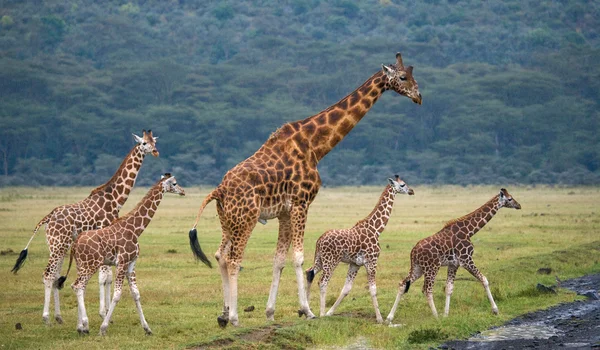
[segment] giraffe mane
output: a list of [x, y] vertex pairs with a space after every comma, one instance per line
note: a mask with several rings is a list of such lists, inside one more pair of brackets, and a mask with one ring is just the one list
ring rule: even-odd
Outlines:
[[125, 215], [117, 218], [116, 219], [112, 221], [111, 226], [119, 222], [124, 221], [130, 217], [135, 213], [137, 212], [139, 208], [145, 204], [148, 199], [154, 195], [156, 189], [160, 191], [160, 187], [158, 186], [162, 181], [162, 179], [157, 182], [157, 183], [153, 185], [143, 198], [138, 202], [134, 208]]
[[114, 184], [119, 176], [121, 175], [121, 171], [118, 171], [121, 169], [125, 167], [127, 161], [135, 150], [136, 146], [137, 148], [137, 143], [130, 151], [125, 158], [124, 158], [119, 167], [115, 172], [111, 178], [105, 183], [92, 190], [89, 196], [87, 197], [90, 197], [103, 191], [104, 191], [109, 184]]
[[473, 211], [467, 214], [457, 218], [451, 220], [447, 222], [446, 223], [443, 228], [447, 228], [452, 225], [460, 221], [462, 221], [466, 219], [471, 216], [478, 211], [483, 207], [492, 201], [496, 199], [497, 199], [498, 196], [496, 195], [489, 200], [484, 204]]

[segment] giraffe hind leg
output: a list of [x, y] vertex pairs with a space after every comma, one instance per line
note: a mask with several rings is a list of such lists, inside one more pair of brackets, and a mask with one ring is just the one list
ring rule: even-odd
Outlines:
[[403, 295], [408, 292], [411, 284], [412, 283], [417, 280], [422, 276], [422, 270], [419, 265], [411, 265], [411, 269], [407, 277], [399, 283], [397, 295], [394, 303], [391, 310], [386, 318], [386, 324], [391, 324], [398, 307], [400, 301]]

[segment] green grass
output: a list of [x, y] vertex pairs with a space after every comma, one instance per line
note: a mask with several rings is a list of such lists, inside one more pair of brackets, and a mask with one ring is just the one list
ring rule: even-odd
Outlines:
[[[96, 277], [89, 284], [86, 295], [91, 336], [81, 337], [76, 332], [77, 309], [75, 297], [69, 286], [76, 276], [72, 271], [61, 295], [64, 324], [47, 326], [41, 320], [43, 297], [42, 272], [47, 262], [48, 254], [43, 231], [33, 240], [26, 263], [17, 276], [10, 273], [18, 253], [27, 242], [36, 223], [55, 207], [85, 198], [90, 189], [72, 188], [0, 188], [0, 268], [0, 348], [160, 349], [196, 347], [265, 348], [331, 348], [358, 343], [375, 348], [427, 348], [447, 339], [463, 338], [527, 312], [574, 300], [576, 296], [564, 289], [557, 294], [535, 293], [535, 284], [554, 285], [556, 275], [562, 280], [600, 271], [600, 188], [514, 187], [507, 189], [523, 206], [523, 210], [502, 209], [491, 222], [473, 238], [476, 264], [488, 279], [501, 313], [495, 317], [481, 285], [463, 269], [458, 271], [449, 318], [434, 319], [421, 292], [423, 280], [416, 281], [402, 300], [394, 321], [404, 326], [394, 328], [377, 325], [368, 291], [365, 273], [361, 270], [350, 294], [337, 310], [335, 316], [308, 321], [297, 317], [298, 303], [295, 276], [289, 260], [282, 275], [274, 323], [267, 322], [264, 314], [272, 273], [272, 260], [277, 238], [277, 220], [257, 226], [247, 247], [239, 280], [240, 328], [219, 329], [216, 320], [222, 305], [221, 281], [218, 271], [195, 262], [189, 248], [187, 235], [203, 197], [210, 189], [187, 188], [187, 197], [168, 196], [164, 199], [153, 221], [141, 238], [141, 255], [136, 266], [138, 284], [146, 317], [154, 333], [150, 338], [145, 336], [127, 290], [116, 309], [106, 337], [97, 336], [101, 321], [98, 315], [98, 285]], [[379, 240], [382, 247], [377, 278], [378, 294], [381, 311], [385, 318], [393, 303], [398, 282], [408, 273], [410, 250], [418, 240], [437, 232], [445, 222], [474, 210], [496, 194], [500, 187], [414, 187], [416, 196], [398, 196], [391, 221]], [[311, 207], [305, 237], [305, 268], [311, 267], [316, 239], [327, 229], [349, 227], [369, 213], [383, 188], [377, 187], [323, 189]], [[221, 239], [215, 204], [210, 204], [198, 226], [200, 243], [211, 259]], [[344, 283], [347, 266], [340, 265], [329, 286], [328, 300], [337, 297]], [[435, 288], [435, 300], [439, 313], [443, 312], [446, 268], [441, 268]], [[137, 188], [121, 212], [127, 213], [145, 193], [146, 188]], [[311, 309], [318, 312], [318, 288], [314, 282], [311, 298]], [[549, 267], [554, 271], [549, 275], [536, 274], [540, 267]], [[241, 310], [253, 304], [256, 310], [246, 313]], [[15, 330], [15, 323], [22, 323], [23, 330]]]

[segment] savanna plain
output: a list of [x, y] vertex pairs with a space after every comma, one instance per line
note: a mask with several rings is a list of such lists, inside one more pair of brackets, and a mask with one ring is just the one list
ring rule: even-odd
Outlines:
[[[89, 194], [90, 188], [1, 188], [0, 194], [0, 348], [55, 349], [130, 349], [209, 348], [266, 349], [293, 348], [337, 349], [355, 345], [371, 348], [428, 348], [450, 339], [461, 339], [525, 313], [580, 298], [571, 292], [560, 288], [558, 294], [545, 294], [536, 289], [537, 283], [554, 286], [557, 277], [562, 280], [600, 271], [600, 187], [507, 186], [508, 190], [522, 206], [523, 210], [503, 209], [471, 240], [475, 246], [474, 261], [488, 279], [500, 313], [494, 316], [482, 287], [465, 269], [459, 269], [455, 283], [449, 318], [434, 319], [421, 291], [423, 279], [418, 280], [403, 298], [394, 320], [396, 328], [376, 324], [364, 270], [360, 270], [353, 289], [332, 317], [309, 320], [298, 317], [297, 289], [290, 254], [281, 278], [274, 323], [266, 321], [264, 312], [272, 276], [272, 261], [277, 239], [278, 223], [274, 220], [256, 227], [246, 249], [239, 280], [240, 327], [219, 328], [216, 321], [222, 306], [221, 278], [219, 272], [195, 261], [189, 248], [188, 234], [200, 204], [211, 188], [186, 188], [186, 197], [166, 195], [153, 220], [140, 239], [141, 252], [136, 267], [142, 305], [153, 335], [145, 336], [126, 284], [106, 337], [98, 336], [101, 320], [98, 314], [98, 278], [91, 279], [86, 294], [86, 304], [90, 321], [90, 336], [80, 336], [76, 331], [77, 301], [70, 287], [76, 276], [73, 267], [61, 295], [63, 325], [42, 323], [43, 290], [42, 275], [49, 254], [42, 229], [29, 248], [29, 258], [16, 276], [10, 272], [20, 251], [28, 241], [37, 222], [57, 206], [81, 200]], [[391, 220], [380, 238], [381, 251], [377, 277], [378, 299], [384, 319], [393, 304], [399, 282], [408, 272], [410, 251], [417, 241], [438, 231], [447, 221], [473, 211], [497, 194], [501, 186], [418, 186], [405, 179], [415, 191], [415, 196], [397, 195]], [[384, 186], [378, 187], [355, 187], [323, 188], [310, 208], [305, 237], [305, 269], [312, 265], [316, 239], [328, 229], [350, 227], [372, 210]], [[221, 238], [215, 204], [211, 202], [200, 221], [197, 232], [203, 249], [212, 260]], [[327, 300], [330, 306], [340, 293], [348, 267], [340, 264], [329, 285]], [[444, 311], [446, 267], [438, 274], [434, 293], [438, 312]], [[132, 209], [148, 188], [136, 187], [122, 211], [122, 216]], [[318, 313], [318, 286], [314, 282], [310, 302], [313, 312]], [[539, 268], [552, 268], [551, 274], [537, 274]], [[254, 305], [254, 312], [241, 311]]]

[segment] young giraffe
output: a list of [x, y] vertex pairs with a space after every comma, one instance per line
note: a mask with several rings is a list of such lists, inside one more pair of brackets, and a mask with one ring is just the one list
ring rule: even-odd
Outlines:
[[499, 193], [481, 207], [471, 213], [447, 223], [442, 230], [431, 236], [420, 240], [411, 251], [411, 265], [409, 275], [400, 282], [398, 293], [391, 311], [387, 317], [386, 322], [391, 323], [402, 295], [408, 291], [411, 284], [423, 275], [425, 279], [423, 291], [434, 316], [438, 316], [433, 297], [433, 288], [436, 276], [441, 266], [448, 266], [446, 289], [446, 299], [444, 316], [448, 316], [455, 275], [458, 268], [463, 267], [482, 283], [492, 307], [492, 313], [497, 314], [498, 310], [489, 288], [488, 280], [477, 268], [472, 259], [474, 249], [470, 239], [475, 234], [490, 221], [500, 208], [504, 207], [508, 208], [521, 209], [521, 205], [503, 188]]
[[162, 199], [165, 192], [178, 194], [184, 196], [184, 190], [177, 184], [176, 179], [167, 172], [149, 191], [133, 210], [126, 215], [116, 220], [110, 225], [101, 229], [82, 232], [74, 242], [70, 259], [68, 273], [74, 257], [77, 268], [77, 277], [71, 286], [77, 295], [78, 307], [78, 316], [77, 331], [81, 334], [89, 334], [89, 328], [84, 299], [86, 285], [93, 274], [101, 267], [106, 264], [115, 265], [117, 274], [115, 279], [114, 294], [106, 316], [101, 325], [100, 334], [105, 335], [114, 310], [121, 297], [123, 282], [126, 275], [133, 299], [136, 305], [142, 326], [148, 335], [152, 333], [145, 319], [140, 302], [140, 294], [136, 284], [135, 271], [135, 264], [139, 254], [139, 237], [150, 223]]
[[[323, 269], [323, 274], [319, 280], [320, 294], [320, 316], [331, 316], [342, 301], [349, 293], [360, 266], [364, 265], [367, 271], [369, 289], [376, 315], [377, 322], [382, 324], [383, 320], [378, 305], [375, 280], [378, 259], [380, 252], [379, 237], [385, 228], [392, 212], [395, 197], [397, 193], [413, 195], [414, 191], [410, 188], [396, 174], [395, 179], [388, 179], [389, 183], [381, 195], [377, 204], [371, 213], [364, 219], [356, 223], [351, 229], [330, 230], [326, 232], [317, 240], [315, 252], [314, 265], [306, 271], [307, 285], [306, 289], [307, 299], [309, 299], [311, 283], [318, 272]], [[328, 283], [334, 270], [341, 261], [350, 265], [345, 284], [340, 295], [329, 311], [325, 315], [325, 302]]]
[[[109, 181], [103, 185], [93, 190], [87, 198], [77, 203], [61, 206], [54, 209], [37, 224], [30, 239], [25, 248], [21, 251], [20, 255], [11, 271], [16, 274], [23, 264], [28, 254], [28, 248], [40, 227], [45, 224], [46, 238], [50, 253], [49, 261], [43, 275], [43, 280], [45, 287], [45, 293], [43, 313], [43, 320], [49, 324], [50, 295], [54, 292], [55, 312], [55, 320], [59, 323], [63, 322], [60, 311], [59, 290], [57, 282], [66, 252], [79, 232], [100, 228], [108, 225], [118, 217], [118, 212], [127, 200], [129, 194], [135, 183], [138, 172], [146, 155], [151, 154], [156, 157], [160, 154], [155, 145], [157, 137], [153, 137], [151, 130], [143, 131], [142, 137], [133, 134], [136, 144], [125, 158], [118, 169]], [[102, 267], [99, 275], [100, 287], [100, 315], [104, 318], [106, 311], [105, 301], [110, 302], [110, 285], [112, 281], [112, 270], [108, 267]]]
[[195, 255], [206, 263], [207, 261], [198, 244], [196, 227], [201, 213], [210, 201], [217, 200], [217, 208], [222, 230], [221, 244], [215, 256], [218, 261], [222, 278], [224, 302], [222, 315], [218, 317], [219, 326], [225, 327], [229, 320], [234, 326], [238, 326], [238, 273], [245, 247], [257, 222], [265, 223], [267, 219], [279, 218], [279, 234], [273, 265], [273, 277], [266, 309], [267, 320], [274, 320], [275, 304], [281, 272], [284, 266], [286, 254], [292, 244], [294, 253], [293, 264], [297, 280], [300, 309], [309, 317], [314, 317], [307, 302], [304, 283], [303, 260], [303, 237], [308, 209], [318, 192], [321, 182], [317, 167], [318, 162], [330, 152], [357, 124], [385, 91], [392, 90], [411, 99], [421, 105], [422, 98], [412, 74], [413, 66], [403, 66], [402, 57], [398, 52], [395, 65], [383, 66], [382, 71], [377, 72], [357, 89], [334, 105], [309, 118], [286, 124], [273, 133], [259, 150], [227, 172], [219, 186], [208, 195], [201, 205], [195, 222], [190, 234], [190, 242]]

